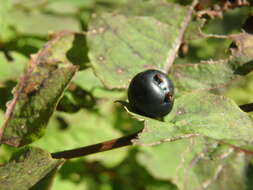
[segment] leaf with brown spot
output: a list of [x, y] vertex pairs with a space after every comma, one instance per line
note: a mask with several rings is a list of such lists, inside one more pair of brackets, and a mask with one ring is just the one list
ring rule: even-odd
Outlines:
[[[124, 10], [119, 13], [102, 13], [98, 15], [94, 15], [89, 24], [89, 29], [87, 37], [88, 46], [90, 50], [89, 55], [90, 60], [96, 74], [103, 83], [109, 88], [127, 88], [129, 81], [135, 74], [148, 68], [154, 68], [162, 70], [168, 70], [176, 57], [180, 45], [182, 41], [183, 35], [187, 27], [191, 20], [192, 10], [190, 7], [185, 7], [170, 3], [160, 0], [162, 1], [156, 1], [142, 2], [139, 7], [136, 7], [132, 9]], [[171, 18], [173, 14], [173, 20]]]
[[70, 82], [73, 76], [77, 70], [77, 66], [72, 64], [81, 64], [85, 61], [85, 57], [83, 57], [83, 50], [85, 53], [85, 47], [80, 45], [82, 37], [84, 40], [84, 35], [66, 32], [62, 32], [54, 35], [53, 39], [46, 44], [36, 55], [33, 55], [28, 65], [25, 73], [14, 91], [14, 97], [12, 101], [8, 103], [8, 107], [5, 116], [5, 122], [1, 130], [1, 142], [7, 144], [14, 146], [22, 146], [30, 143], [41, 137], [44, 133], [47, 123], [64, 91]]

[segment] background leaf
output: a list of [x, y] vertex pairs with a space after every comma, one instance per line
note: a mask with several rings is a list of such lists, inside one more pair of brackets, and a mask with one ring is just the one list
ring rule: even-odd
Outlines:
[[231, 98], [236, 101], [236, 103], [240, 105], [250, 103], [248, 102], [253, 102], [253, 97], [248, 95], [253, 93], [253, 74], [252, 72], [246, 76], [237, 83], [236, 83], [227, 90], [226, 95], [227, 96]]
[[[71, 31], [78, 32], [79, 30], [79, 24], [77, 21], [70, 17], [66, 17], [64, 20], [64, 26], [61, 21], [61, 17], [59, 17], [52, 15], [43, 14], [36, 12], [28, 12], [16, 9], [16, 10], [10, 12], [9, 15], [12, 19], [10, 21], [10, 26], [12, 26], [15, 30], [17, 32], [20, 34], [27, 35], [38, 35], [38, 36], [42, 35], [46, 35], [50, 32], [59, 32], [63, 30], [67, 30], [71, 27]], [[36, 25], [38, 26], [32, 30], [29, 30], [37, 23], [41, 23], [40, 25]]]
[[49, 153], [41, 149], [37, 148], [27, 148], [22, 150], [8, 163], [0, 168], [0, 177], [1, 175], [0, 184], [0, 188], [3, 189], [22, 190], [26, 190], [33, 186], [36, 183], [46, 175], [52, 170], [57, 167], [63, 164], [64, 160], [58, 160], [52, 159]]
[[8, 60], [4, 54], [2, 52], [0, 55], [0, 62], [1, 62], [0, 66], [1, 74], [0, 79], [0, 83], [2, 83], [9, 80], [15, 80], [20, 77], [23, 73], [25, 68], [25, 65], [28, 61], [28, 59], [24, 56], [16, 52], [12, 52], [8, 55], [11, 56], [11, 60]]
[[1, 27], [0, 32], [0, 42], [10, 38], [11, 36], [12, 38], [12, 32], [9, 28], [8, 21], [9, 21], [8, 14], [8, 10], [9, 12], [11, 5], [10, 7], [10, 2], [8, 0], [4, 0], [1, 2], [0, 15], [0, 23]]
[[[43, 12], [41, 8], [45, 2], [40, 1], [32, 4], [27, 1], [23, 3], [11, 1], [4, 0], [3, 11], [0, 11], [2, 14], [2, 19], [4, 23], [3, 31], [1, 37], [3, 41], [6, 41], [15, 38], [16, 35], [24, 35], [43, 36], [47, 36], [49, 32], [58, 32], [64, 30], [69, 30], [71, 27], [71, 31], [80, 32], [80, 26], [77, 20], [75, 20], [73, 16], [66, 15], [63, 22], [62, 17], [54, 14], [50, 14]], [[32, 27], [35, 26], [37, 27]]]
[[[81, 110], [75, 114], [59, 113], [57, 114], [58, 122], [55, 117], [55, 119], [49, 124], [50, 128], [46, 136], [41, 139], [35, 143], [35, 145], [46, 149], [51, 152], [56, 152], [88, 145], [93, 144], [120, 137], [121, 133], [111, 127], [112, 123], [107, 119], [102, 114], [89, 112]], [[119, 163], [126, 155], [126, 150], [122, 149], [103, 153], [99, 156], [93, 155], [87, 158], [89, 160], [99, 160], [109, 166], [113, 166]], [[64, 122], [66, 127], [64, 130], [61, 130], [61, 124], [59, 121]]]
[[104, 87], [97, 77], [93, 74], [93, 72], [91, 68], [90, 68], [77, 72], [76, 76], [74, 78], [73, 82], [77, 85], [81, 87], [83, 89], [88, 91], [92, 91], [96, 89], [97, 88], [102, 88]]

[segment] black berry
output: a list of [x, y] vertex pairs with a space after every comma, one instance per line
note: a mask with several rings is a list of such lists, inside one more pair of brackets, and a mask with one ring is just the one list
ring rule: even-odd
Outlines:
[[128, 98], [130, 106], [137, 112], [143, 115], [156, 118], [156, 117], [160, 117], [164, 116], [170, 112], [172, 108], [174, 100], [174, 89], [173, 84], [171, 80], [166, 74], [160, 71], [156, 70], [149, 70], [139, 73], [134, 77], [130, 83], [128, 90]]

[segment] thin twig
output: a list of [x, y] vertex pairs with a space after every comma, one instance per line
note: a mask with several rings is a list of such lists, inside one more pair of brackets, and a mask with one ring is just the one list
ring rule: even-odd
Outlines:
[[83, 156], [89, 155], [95, 153], [106, 151], [134, 144], [132, 142], [133, 139], [137, 138], [137, 136], [140, 131], [137, 132], [133, 134], [108, 141], [83, 147], [69, 150], [53, 153], [51, 154], [52, 158], [57, 158], [55, 159], [63, 158], [67, 159], [80, 157]]
[[205, 38], [210, 38], [223, 39], [227, 39], [230, 37], [226, 35], [212, 34], [207, 34], [202, 31], [200, 27], [198, 29], [200, 37]]

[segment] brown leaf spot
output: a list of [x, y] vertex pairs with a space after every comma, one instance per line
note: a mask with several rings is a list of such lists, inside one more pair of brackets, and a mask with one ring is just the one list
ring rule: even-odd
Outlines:
[[122, 74], [126, 72], [126, 69], [122, 68], [117, 68], [117, 72], [118, 74]]
[[105, 57], [102, 55], [101, 55], [97, 57], [98, 62], [103, 63], [105, 61]]

